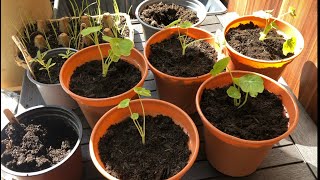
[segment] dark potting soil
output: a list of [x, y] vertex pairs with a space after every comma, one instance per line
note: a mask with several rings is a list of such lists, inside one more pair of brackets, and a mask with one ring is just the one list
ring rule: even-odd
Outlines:
[[149, 5], [144, 9], [141, 12], [140, 16], [141, 20], [150, 25], [155, 27], [162, 28], [163, 28], [168, 25], [172, 22], [176, 20], [180, 19], [183, 21], [189, 21], [194, 24], [198, 22], [199, 20], [196, 13], [190, 9], [187, 8], [173, 3], [171, 4], [166, 4], [162, 2], [158, 3], [157, 3], [150, 5]]
[[9, 169], [19, 172], [36, 172], [50, 167], [58, 163], [68, 155], [76, 144], [78, 138], [78, 134], [71, 125], [60, 119], [55, 117], [48, 119], [40, 119], [40, 118], [20, 120], [21, 127], [17, 124], [8, 124], [1, 133], [1, 164], [2, 164]]
[[[200, 105], [203, 113], [208, 120], [218, 129], [230, 135], [248, 140], [265, 140], [274, 138], [286, 132], [288, 128], [288, 118], [284, 116], [284, 108], [281, 101], [278, 96], [265, 90], [255, 98], [248, 96], [248, 99], [245, 105], [238, 109], [233, 103], [233, 99], [228, 96], [226, 92], [229, 86], [228, 87], [218, 88], [210, 90], [206, 89], [203, 93]], [[245, 95], [242, 93], [242, 102], [243, 102]]]
[[[217, 53], [213, 47], [209, 43], [205, 41], [201, 41], [194, 43], [186, 48], [185, 55], [182, 55], [182, 48], [177, 34], [170, 37], [170, 38], [158, 43], [152, 44], [150, 48], [151, 52], [149, 58], [150, 63], [156, 68], [160, 71], [166, 74], [178, 77], [194, 77], [202, 75], [209, 73], [217, 59]], [[187, 43], [196, 40], [188, 36]]]
[[141, 74], [138, 68], [120, 59], [117, 63], [113, 63], [110, 65], [108, 73], [106, 77], [103, 77], [102, 74], [101, 60], [97, 60], [88, 62], [76, 68], [71, 78], [69, 87], [71, 91], [77, 94], [85, 97], [94, 98], [103, 98], [110, 97], [121, 94], [129, 90], [135, 86], [141, 79]]
[[230, 28], [226, 35], [226, 39], [229, 45], [233, 48], [238, 52], [249, 57], [264, 60], [278, 60], [290, 57], [294, 55], [293, 53], [288, 53], [287, 56], [283, 55], [282, 50], [283, 44], [285, 41], [282, 35], [278, 34], [274, 28], [268, 33], [267, 37], [273, 38], [275, 39], [266, 39], [263, 41], [259, 41], [260, 34], [258, 34], [264, 30], [253, 24], [253, 21], [247, 24], [241, 24], [235, 28]]
[[[166, 179], [176, 174], [185, 167], [189, 159], [191, 153], [188, 147], [188, 136], [184, 133], [182, 128], [174, 123], [170, 117], [159, 115], [155, 117], [146, 116], [146, 130], [145, 145], [142, 144], [141, 137], [132, 120], [128, 118], [124, 121], [109, 128], [107, 132], [100, 140], [98, 146], [99, 152], [102, 162], [104, 162], [106, 171], [115, 177], [122, 179], [135, 179], [139, 180], [160, 179]], [[139, 122], [142, 126], [142, 116], [139, 120]]]
[[[48, 74], [46, 70], [45, 69], [41, 70], [39, 69], [43, 67], [39, 63], [35, 62], [33, 67], [33, 71], [36, 77], [36, 80], [39, 82], [46, 84], [55, 84], [60, 83], [59, 78], [60, 71], [62, 66], [67, 59], [64, 59], [60, 56], [53, 56], [52, 59], [51, 63], [57, 63], [49, 69], [51, 80], [50, 79]], [[46, 63], [48, 59], [45, 59], [44, 62]]]

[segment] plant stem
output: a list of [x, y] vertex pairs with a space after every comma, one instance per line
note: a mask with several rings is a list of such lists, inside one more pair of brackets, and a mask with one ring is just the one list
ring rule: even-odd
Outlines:
[[48, 68], [46, 68], [49, 78], [51, 84], [52, 82], [52, 81], [50, 73]]
[[244, 102], [239, 106], [238, 105], [238, 110], [240, 108], [246, 103], [247, 99], [249, 93], [247, 91]]
[[143, 114], [143, 132], [142, 139], [142, 143], [145, 144], [145, 134], [146, 136], [145, 131], [145, 113], [144, 106], [143, 106], [141, 98], [139, 94], [138, 93], [139, 100], [142, 108]]
[[[136, 127], [137, 128], [140, 135], [142, 139], [142, 143], [144, 144], [144, 137], [143, 132], [139, 123], [137, 120], [133, 120], [134, 123]], [[132, 116], [132, 111], [130, 107], [131, 106], [128, 106], [130, 113]]]

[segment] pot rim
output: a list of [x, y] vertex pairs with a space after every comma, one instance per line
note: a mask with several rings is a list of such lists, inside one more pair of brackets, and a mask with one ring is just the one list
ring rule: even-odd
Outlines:
[[[169, 109], [175, 110], [179, 113], [181, 113], [185, 116], [188, 121], [189, 125], [191, 125], [192, 129], [195, 133], [195, 149], [194, 153], [191, 153], [188, 161], [187, 165], [176, 174], [168, 179], [174, 179], [186, 173], [191, 167], [194, 163], [197, 157], [199, 150], [200, 144], [200, 140], [198, 131], [196, 126], [190, 116], [180, 108], [177, 106], [168, 102], [159, 99], [143, 98], [141, 103], [148, 102], [155, 104], [162, 104], [166, 105]], [[104, 127], [101, 126], [103, 119], [104, 119], [110, 114], [116, 112], [118, 108], [115, 106], [104, 114], [98, 121], [92, 130], [91, 137], [90, 135], [89, 148], [90, 156], [95, 166], [102, 175], [106, 175], [108, 179], [116, 180], [118, 179], [111, 175], [101, 167], [98, 161], [97, 162], [97, 158], [93, 149], [93, 136], [97, 130], [97, 129], [102, 128]], [[136, 99], [129, 102], [133, 104], [138, 104], [140, 105], [140, 99]], [[189, 136], [187, 132], [185, 130], [184, 132]], [[129, 118], [129, 113], [128, 116]], [[190, 136], [189, 139], [190, 141]]]
[[[288, 90], [279, 83], [273, 79], [267, 76], [258, 73], [247, 71], [235, 70], [234, 73], [253, 74], [257, 75], [263, 78], [264, 81], [269, 81], [283, 90], [287, 94], [289, 95], [290, 99], [290, 100], [293, 104], [295, 111], [295, 115], [296, 119], [293, 122], [293, 124], [290, 124], [287, 131], [279, 136], [276, 137], [271, 139], [265, 140], [247, 140], [236, 137], [228, 134], [220, 130], [210, 123], [208, 119], [206, 118], [202, 112], [200, 105], [200, 101], [201, 97], [200, 96], [205, 88], [206, 84], [213, 80], [227, 74], [228, 76], [229, 72], [223, 72], [214, 77], [211, 77], [208, 79], [203, 83], [202, 83], [197, 92], [196, 97], [196, 109], [200, 116], [202, 121], [206, 127], [207, 127], [212, 131], [221, 136], [225, 137], [229, 142], [232, 141], [236, 146], [243, 147], [260, 147], [268, 145], [272, 145], [284, 138], [288, 136], [294, 130], [298, 123], [299, 117], [299, 111], [298, 106], [294, 98]], [[291, 118], [289, 114], [289, 119]], [[220, 140], [221, 138], [217, 136]], [[288, 124], [290, 123], [289, 121]]]
[[243, 15], [245, 16], [241, 16], [229, 22], [223, 29], [224, 37], [224, 41], [225, 39], [227, 49], [241, 57], [246, 59], [250, 61], [254, 61], [268, 64], [281, 63], [287, 63], [291, 61], [300, 55], [304, 48], [304, 39], [300, 31], [292, 25], [285, 21], [278, 18], [272, 17], [270, 18], [276, 21], [285, 25], [291, 29], [295, 31], [296, 35], [298, 36], [297, 39], [301, 45], [298, 47], [297, 45], [296, 48], [300, 48], [297, 51], [297, 53], [294, 53], [294, 55], [290, 57], [278, 60], [266, 60], [258, 59], [243, 55], [230, 46], [225, 37], [225, 36], [227, 33], [227, 28], [238, 21], [243, 20], [255, 18], [266, 19], [262, 17], [255, 15]]
[[[211, 76], [210, 72], [207, 73], [199, 76], [189, 77], [187, 77], [173, 76], [162, 72], [153, 66], [149, 61], [145, 50], [147, 46], [151, 46], [152, 44], [149, 42], [153, 39], [161, 34], [166, 34], [167, 32], [168, 31], [175, 30], [176, 33], [178, 29], [182, 29], [183, 28], [176, 27], [172, 27], [167, 29], [162, 29], [162, 30], [157, 32], [154, 34], [148, 39], [144, 48], [144, 57], [146, 58], [148, 65], [148, 66], [152, 71], [157, 73], [166, 78], [171, 78], [169, 79], [188, 81], [192, 81], [200, 79], [207, 78]], [[197, 31], [202, 31], [211, 36], [214, 42], [214, 38], [213, 34], [206, 30], [196, 27], [191, 27], [187, 29], [199, 30]], [[218, 54], [218, 52], [214, 46], [215, 45], [211, 45], [215, 50]], [[218, 59], [215, 60], [218, 61]]]
[[[164, 28], [160, 28], [152, 26], [143, 21], [140, 17], [140, 13], [142, 10], [141, 8], [145, 6], [145, 5], [149, 5], [157, 3], [162, 2], [162, 0], [144, 0], [138, 5], [135, 11], [135, 15], [138, 21], [145, 26], [154, 30], [160, 31]], [[186, 0], [184, 1], [189, 1], [196, 4], [197, 5], [201, 8], [195, 11], [196, 12], [206, 12], [207, 14], [207, 11], [205, 7], [200, 1], [196, 0]], [[201, 24], [204, 20], [206, 16], [202, 17], [204, 18], [198, 16], [198, 13], [197, 16], [199, 19], [199, 21], [191, 26], [197, 26]], [[164, 2], [167, 3], [176, 3], [174, 2], [176, 1], [172, 0], [168, 2]], [[186, 6], [180, 5], [181, 6], [185, 7], [185, 8], [194, 10], [194, 9], [186, 7]]]
[[[83, 133], [82, 124], [79, 118], [75, 113], [68, 109], [60, 106], [54, 105], [39, 105], [28, 108], [24, 111], [19, 113], [14, 116], [18, 117], [22, 115], [27, 112], [32, 111], [39, 109], [48, 109], [46, 108], [53, 109], [58, 109], [62, 110], [71, 115], [79, 126], [79, 128], [76, 127], [72, 121], [71, 124], [73, 124], [78, 135], [77, 141], [76, 143], [68, 155], [61, 160], [61, 161], [54, 165], [48, 168], [39, 171], [33, 172], [18, 172], [10, 169], [6, 167], [1, 163], [1, 171], [5, 171], [4, 172], [14, 176], [28, 177], [42, 175], [46, 173], [56, 169], [61, 165], [71, 158], [76, 152], [80, 145]], [[71, 121], [67, 117], [66, 120]], [[4, 128], [6, 127], [5, 125]]]
[[[139, 54], [143, 60], [146, 65], [146, 67], [142, 72], [138, 67], [139, 72], [143, 74], [142, 75], [140, 81], [133, 87], [127, 91], [118, 95], [104, 98], [90, 98], [79, 95], [74, 93], [65, 85], [62, 80], [61, 71], [66, 67], [63, 65], [60, 72], [60, 82], [61, 86], [67, 94], [69, 94], [72, 98], [76, 98], [78, 103], [78, 101], [80, 98], [82, 102], [83, 101], [99, 102], [103, 101], [117, 99], [123, 96], [124, 95], [126, 95], [133, 91], [134, 87], [135, 87], [140, 84], [143, 84], [148, 74], [147, 61], [146, 59], [140, 51], [134, 48], [130, 51], [133, 51]], [[91, 45], [93, 46], [89, 46], [78, 51], [75, 53], [83, 53], [81, 52], [89, 51], [98, 47], [98, 46], [99, 45]], [[100, 43], [99, 46], [109, 46], [111, 45], [108, 43]], [[126, 56], [121, 56], [121, 58], [125, 59]], [[92, 61], [94, 60], [91, 60], [88, 62]], [[67, 62], [69, 60], [68, 58]]]

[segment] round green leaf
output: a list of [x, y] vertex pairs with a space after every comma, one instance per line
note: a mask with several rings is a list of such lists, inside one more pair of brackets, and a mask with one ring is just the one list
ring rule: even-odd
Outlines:
[[241, 98], [241, 94], [239, 90], [235, 87], [234, 86], [230, 86], [227, 91], [228, 96], [235, 99], [240, 99]]
[[139, 114], [137, 113], [132, 113], [131, 118], [131, 119], [136, 120], [139, 118]]
[[122, 100], [118, 105], [117, 107], [120, 108], [125, 108], [129, 106], [130, 100], [129, 98]]
[[151, 95], [151, 91], [145, 88], [141, 87], [135, 87], [134, 89], [134, 93], [135, 92], [140, 95], [143, 96], [145, 96], [150, 97]]
[[102, 26], [95, 26], [93, 27], [88, 27], [84, 29], [80, 32], [82, 36], [86, 36], [90, 34], [95, 32], [99, 32], [102, 28]]
[[218, 74], [224, 70], [227, 66], [230, 60], [230, 57], [226, 57], [224, 58], [219, 60], [214, 64], [213, 68], [210, 72], [211, 75], [214, 76]]
[[239, 78], [239, 82], [238, 83], [241, 90], [247, 93], [254, 95], [257, 93], [262, 93], [264, 89], [263, 79], [260, 76], [252, 74], [248, 74]]
[[283, 45], [283, 50], [282, 48], [283, 53], [285, 56], [289, 53], [294, 53], [295, 48], [296, 44], [296, 38], [294, 37], [291, 38], [286, 40]]
[[109, 40], [111, 48], [112, 49], [114, 54], [118, 56], [129, 56], [131, 54], [131, 50], [134, 46], [134, 44], [130, 39], [124, 38], [125, 39], [120, 38], [113, 38]]

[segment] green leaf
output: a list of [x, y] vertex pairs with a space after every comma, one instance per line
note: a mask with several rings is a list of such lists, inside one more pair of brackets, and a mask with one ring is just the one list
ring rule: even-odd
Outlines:
[[49, 65], [48, 68], [48, 69], [54, 66], [56, 63], [53, 63]]
[[232, 82], [238, 86], [240, 86], [239, 83], [239, 78], [233, 78], [232, 80], [234, 81]]
[[139, 118], [139, 114], [137, 113], [132, 113], [130, 117], [132, 118], [130, 119], [137, 120]]
[[210, 72], [211, 75], [214, 76], [218, 74], [224, 70], [227, 66], [230, 60], [230, 57], [226, 57], [224, 58], [219, 60], [214, 64], [213, 68]]
[[134, 43], [129, 39], [116, 38], [112, 38], [109, 42], [110, 42], [111, 49], [112, 49], [114, 54], [118, 56], [129, 56], [131, 54], [131, 50], [134, 46]]
[[251, 74], [247, 74], [239, 78], [239, 86], [243, 92], [250, 93], [250, 95], [256, 95], [256, 93], [262, 93], [264, 89], [263, 79], [260, 76]]
[[170, 25], [165, 26], [165, 28], [169, 28], [175, 26], [182, 21], [180, 20], [182, 19], [178, 19], [174, 21], [169, 24]]
[[287, 56], [288, 53], [294, 53], [295, 48], [296, 44], [296, 38], [294, 37], [290, 37], [292, 38], [288, 39], [284, 42], [282, 50], [284, 55]]
[[230, 86], [227, 91], [228, 96], [235, 99], [240, 99], [241, 98], [241, 94], [239, 90], [235, 87], [234, 86]]
[[46, 68], [42, 67], [40, 68], [38, 69], [40, 70], [44, 70]]
[[140, 95], [143, 96], [145, 96], [150, 97], [151, 95], [151, 91], [145, 88], [141, 87], [135, 87], [134, 89], [134, 93], [135, 92]]
[[182, 22], [179, 26], [179, 27], [184, 28], [188, 28], [192, 26], [193, 24], [189, 21], [186, 21]]
[[296, 17], [296, 11], [294, 7], [290, 6], [289, 8], [289, 12], [292, 17]]
[[120, 58], [120, 56], [115, 55], [112, 50], [113, 49], [109, 49], [108, 52], [108, 54], [110, 58], [113, 62], [118, 62]]
[[110, 36], [103, 35], [102, 38], [104, 41], [110, 42], [113, 38], [114, 37], [108, 37]]
[[93, 27], [88, 27], [84, 29], [80, 32], [82, 36], [86, 36], [90, 34], [95, 32], [99, 32], [102, 28], [102, 26], [95, 26]]
[[268, 24], [265, 28], [263, 32], [260, 32], [260, 35], [259, 40], [262, 41], [264, 40], [269, 32], [272, 28], [277, 29], [278, 29], [278, 27], [276, 23], [274, 22], [276, 21], [272, 21], [272, 22]]
[[130, 100], [129, 98], [122, 100], [118, 105], [117, 107], [120, 108], [125, 108], [129, 106]]
[[52, 59], [53, 58], [51, 58], [47, 60], [46, 66], [50, 66]]

